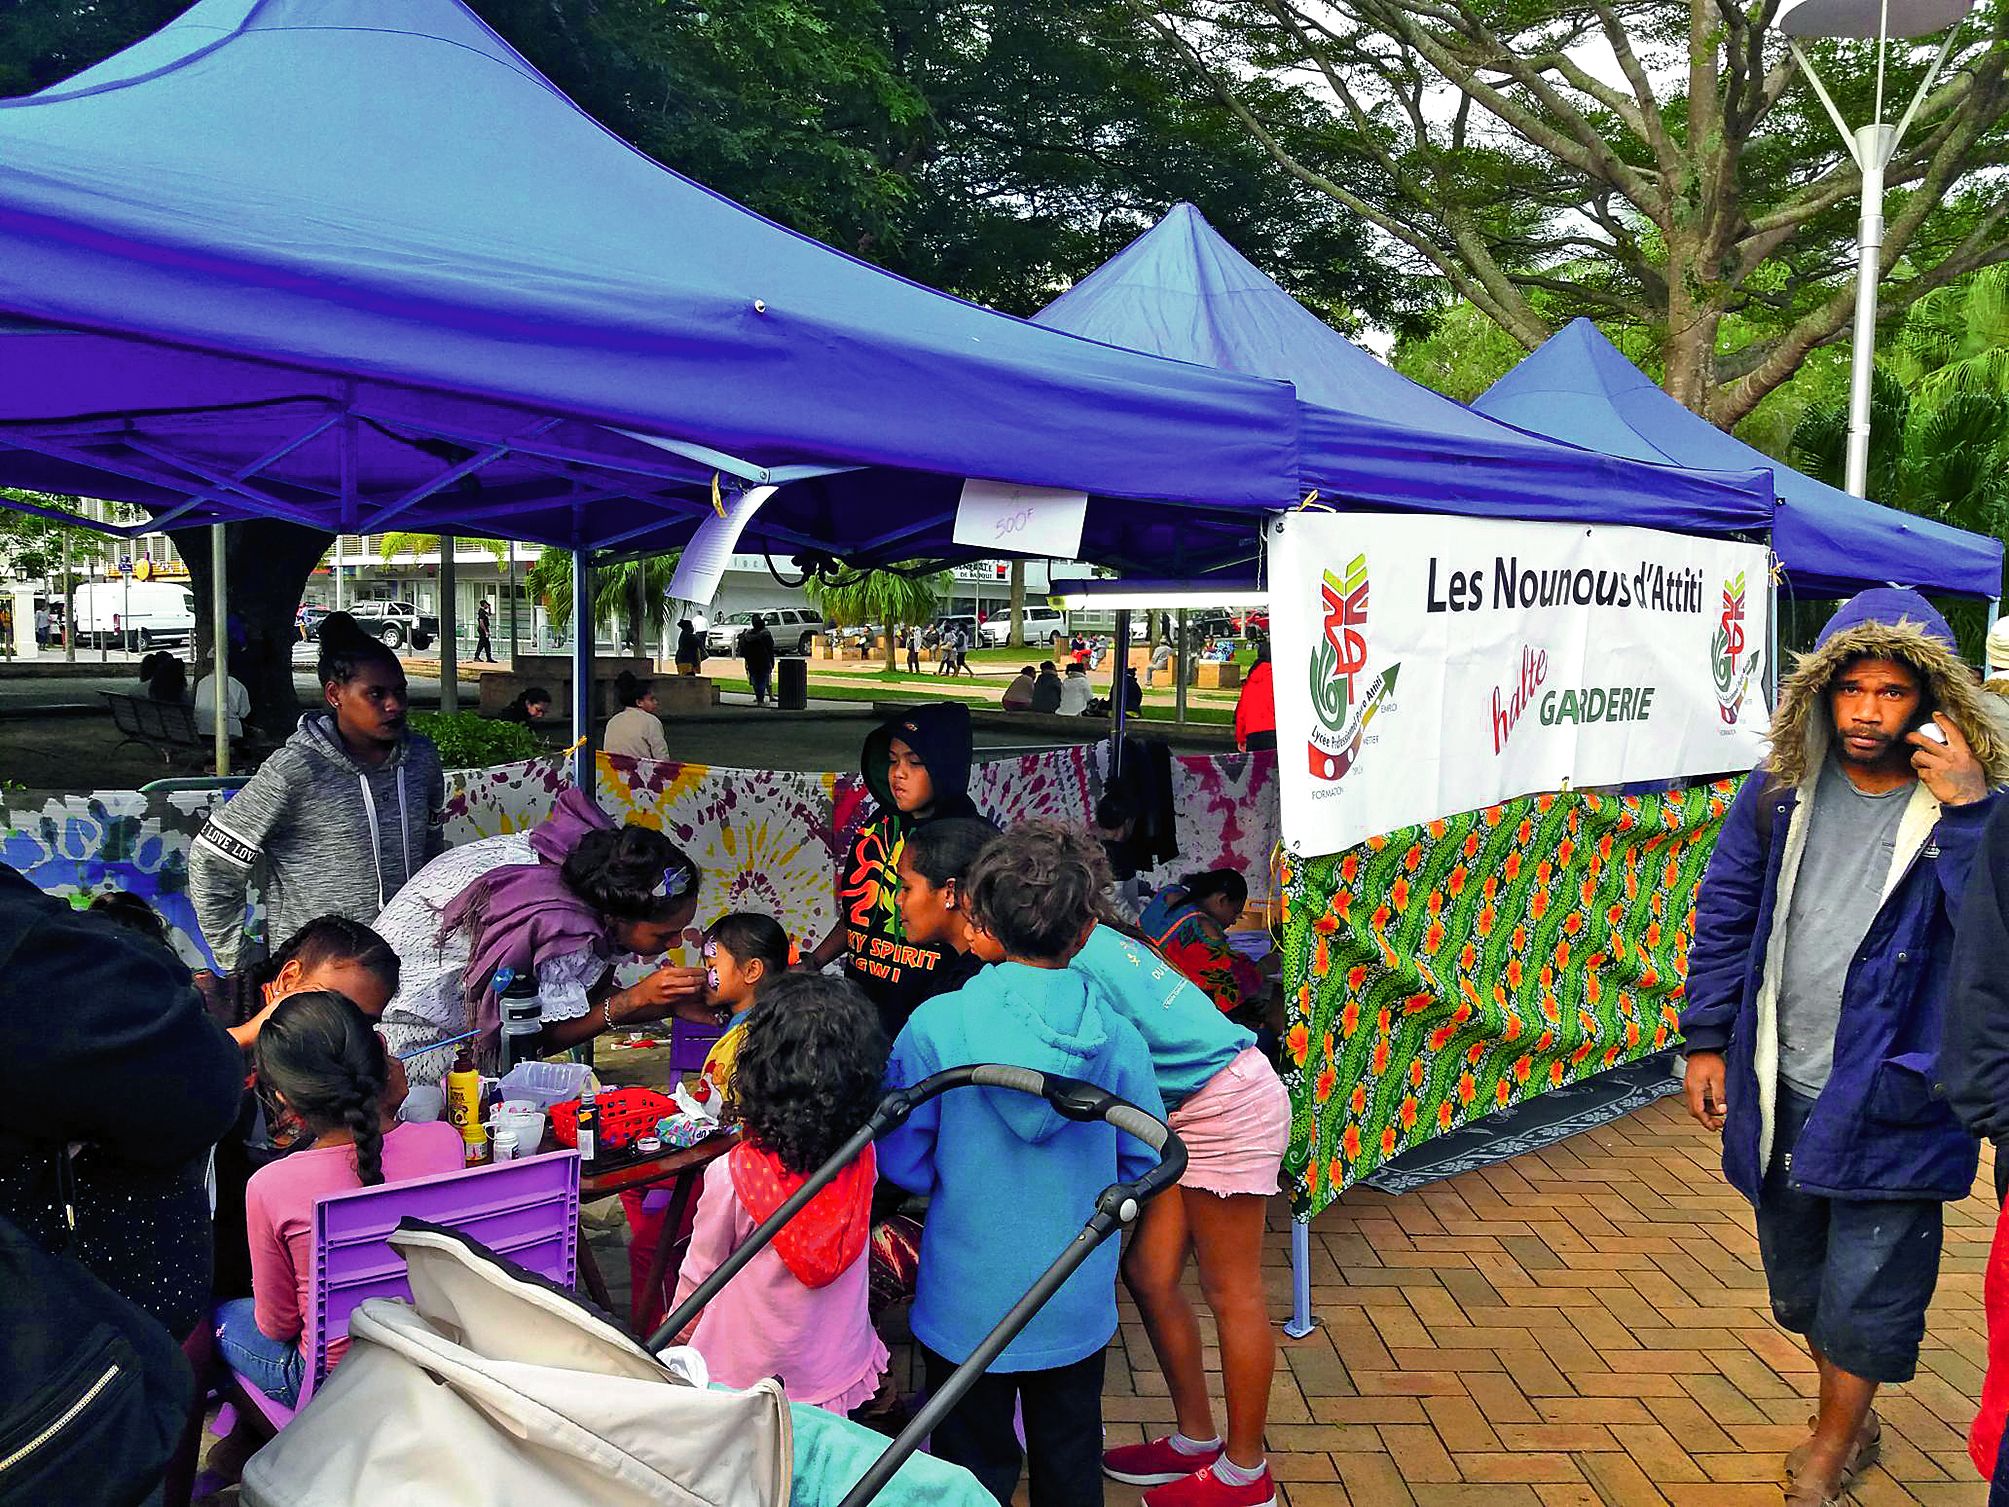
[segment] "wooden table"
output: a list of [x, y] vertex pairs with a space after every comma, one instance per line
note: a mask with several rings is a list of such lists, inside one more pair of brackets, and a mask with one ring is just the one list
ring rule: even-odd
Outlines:
[[[640, 1338], [647, 1339], [641, 1328], [647, 1293], [660, 1291], [668, 1274], [672, 1249], [678, 1246], [682, 1225], [706, 1166], [730, 1150], [737, 1137], [723, 1131], [687, 1148], [668, 1149], [658, 1156], [582, 1175], [580, 1189], [582, 1203], [670, 1183], [671, 1200], [661, 1239], [657, 1243], [646, 1282], [631, 1291], [631, 1326]], [[590, 1294], [605, 1311], [612, 1312], [611, 1296], [582, 1230], [580, 1242], [580, 1272]]]

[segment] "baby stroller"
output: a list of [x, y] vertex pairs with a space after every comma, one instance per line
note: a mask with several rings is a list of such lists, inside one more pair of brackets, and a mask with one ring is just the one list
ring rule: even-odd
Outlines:
[[[390, 1241], [406, 1260], [413, 1304], [370, 1299], [351, 1315], [351, 1354], [295, 1418], [245, 1469], [242, 1498], [250, 1507], [373, 1507], [447, 1503], [465, 1507], [785, 1507], [795, 1487], [795, 1418], [822, 1431], [857, 1427], [807, 1408], [793, 1415], [776, 1380], [742, 1391], [706, 1389], [659, 1358], [690, 1319], [874, 1138], [902, 1124], [919, 1104], [954, 1088], [977, 1086], [1038, 1095], [1068, 1120], [1105, 1122], [1156, 1149], [1160, 1161], [1143, 1178], [1103, 1189], [1085, 1226], [897, 1437], [828, 1507], [861, 1507], [874, 1500], [990, 1364], [1095, 1249], [1184, 1173], [1185, 1148], [1163, 1123], [1090, 1083], [1013, 1066], [979, 1065], [948, 1069], [883, 1099], [867, 1123], [666, 1319], [644, 1348], [564, 1290], [489, 1253], [456, 1233], [408, 1219]], [[966, 1473], [953, 1471], [978, 1499], [986, 1500]]]

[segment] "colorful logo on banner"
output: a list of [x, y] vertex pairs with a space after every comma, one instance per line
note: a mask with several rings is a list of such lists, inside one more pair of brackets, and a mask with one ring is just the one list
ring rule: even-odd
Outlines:
[[1759, 657], [1756, 652], [1746, 653], [1745, 602], [1746, 576], [1741, 572], [1723, 583], [1719, 622], [1711, 640], [1712, 669], [1717, 703], [1723, 724], [1734, 727], [1751, 680], [1756, 671]]
[[1323, 573], [1320, 588], [1323, 627], [1310, 661], [1310, 700], [1320, 726], [1312, 732], [1307, 750], [1309, 771], [1314, 778], [1333, 783], [1344, 777], [1357, 758], [1367, 729], [1396, 683], [1399, 666], [1388, 666], [1356, 697], [1358, 679], [1365, 670], [1368, 654], [1367, 623], [1369, 596], [1367, 557], [1363, 553], [1347, 564], [1343, 578], [1328, 570]]

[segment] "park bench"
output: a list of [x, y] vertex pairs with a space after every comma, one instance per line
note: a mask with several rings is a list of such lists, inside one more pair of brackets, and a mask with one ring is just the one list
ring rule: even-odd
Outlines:
[[213, 737], [209, 732], [198, 729], [191, 705], [177, 702], [159, 702], [147, 697], [100, 691], [111, 712], [116, 729], [122, 734], [119, 745], [137, 743], [160, 752], [164, 764], [172, 763], [177, 752], [203, 757], [213, 752]]

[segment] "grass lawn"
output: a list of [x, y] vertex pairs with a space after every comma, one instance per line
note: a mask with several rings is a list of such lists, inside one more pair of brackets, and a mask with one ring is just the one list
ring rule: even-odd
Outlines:
[[[844, 671], [850, 679], [872, 678], [878, 685], [833, 684], [811, 672], [808, 694], [815, 700], [867, 703], [876, 702], [921, 702], [953, 698], [996, 709], [996, 702], [987, 685], [981, 694], [969, 694], [975, 689], [969, 679], [958, 676], [955, 681], [929, 674], [911, 675], [901, 672], [873, 671], [869, 665], [843, 666]], [[1233, 708], [1189, 702], [1188, 723], [1232, 724]], [[1170, 693], [1148, 692], [1145, 710], [1132, 721], [1172, 722]], [[722, 690], [751, 694], [751, 684], [744, 678], [713, 676], [713, 684]], [[1154, 703], [1153, 697], [1162, 697], [1162, 703]]]

